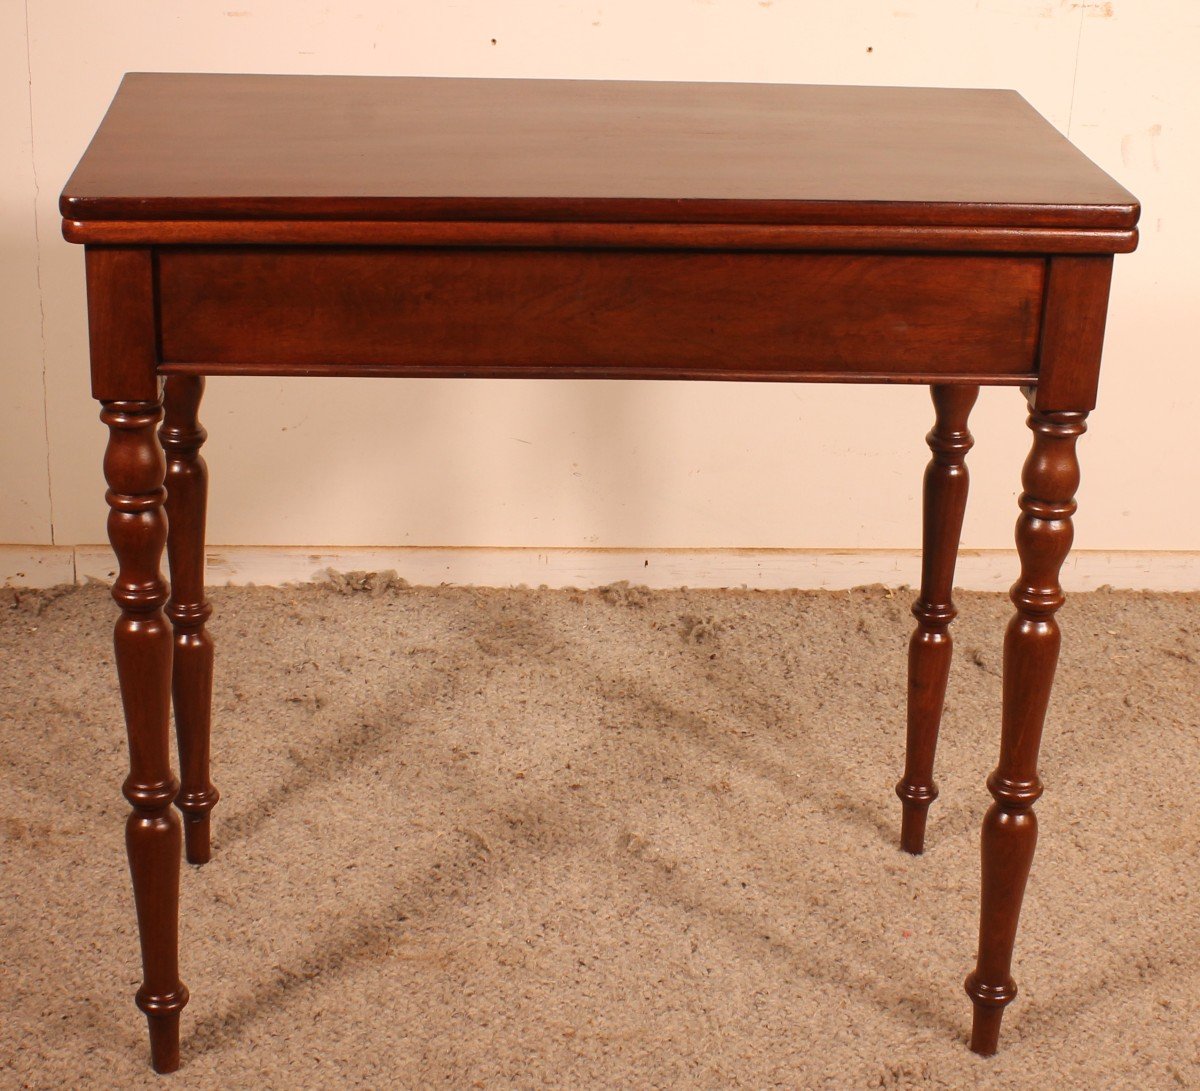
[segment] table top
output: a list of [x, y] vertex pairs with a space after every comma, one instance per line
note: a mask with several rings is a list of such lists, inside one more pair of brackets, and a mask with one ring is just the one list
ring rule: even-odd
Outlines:
[[1139, 218], [1136, 198], [1084, 156], [1014, 91], [993, 90], [746, 84], [374, 77], [130, 73], [125, 77], [104, 120], [62, 194], [61, 213], [70, 220], [497, 220], [655, 223], [894, 225], [970, 227], [1131, 228]]

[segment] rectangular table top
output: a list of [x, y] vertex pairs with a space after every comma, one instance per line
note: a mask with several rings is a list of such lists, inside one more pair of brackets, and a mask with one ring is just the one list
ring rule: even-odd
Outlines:
[[1014, 91], [992, 90], [746, 84], [374, 77], [129, 73], [103, 121], [61, 196], [62, 215], [76, 221], [221, 220], [568, 221], [602, 223], [807, 224], [1101, 229], [1132, 228], [1140, 212], [1135, 197], [1084, 156]]

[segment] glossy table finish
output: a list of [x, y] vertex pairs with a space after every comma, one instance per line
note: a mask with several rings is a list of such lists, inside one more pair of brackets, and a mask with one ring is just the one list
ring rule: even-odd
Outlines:
[[[1017, 991], [1010, 972], [1019, 912], [1036, 842], [1037, 754], [1059, 647], [1060, 568], [1070, 547], [1078, 472], [1075, 445], [1095, 401], [1113, 255], [1136, 247], [1138, 203], [1011, 91], [409, 78], [129, 74], [61, 198], [65, 237], [86, 245], [93, 392], [108, 428], [109, 535], [118, 558], [116, 656], [130, 744], [128, 845], [145, 971], [137, 1002], [149, 1019], [153, 1065], [164, 1072], [179, 1065], [179, 1015], [187, 1000], [177, 961], [179, 856], [208, 861], [210, 813], [218, 798], [208, 773], [212, 662], [203, 579], [206, 478], [198, 413], [205, 375], [234, 374], [916, 382], [930, 385], [936, 411], [924, 488], [924, 560], [909, 657], [907, 763], [900, 784], [903, 849], [922, 852], [951, 647], [953, 573], [967, 492], [968, 417], [981, 384], [1023, 388], [1034, 447], [1025, 465], [1016, 537], [1020, 564], [1005, 647], [1001, 746], [982, 838], [982, 906], [977, 965], [965, 984], [974, 1006], [972, 1049], [995, 1052], [1002, 1013]], [[181, 770], [176, 781], [168, 752], [173, 701]], [[165, 547], [172, 585], [159, 572]]]

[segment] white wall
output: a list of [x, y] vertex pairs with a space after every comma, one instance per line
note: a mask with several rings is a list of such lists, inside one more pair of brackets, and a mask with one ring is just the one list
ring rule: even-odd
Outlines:
[[49, 193], [40, 201], [34, 175], [25, 12], [17, 2], [0, 4], [0, 475], [0, 543], [43, 543], [51, 541], [52, 525], [48, 471], [48, 448], [43, 381], [42, 319], [39, 286], [39, 251], [35, 214], [49, 208], [54, 198]]
[[[82, 250], [62, 242], [56, 198], [125, 70], [310, 72], [952, 85], [1014, 87], [1144, 202], [1143, 241], [1137, 254], [1117, 259], [1100, 406], [1081, 448], [1084, 467], [1077, 544], [1100, 550], [1199, 550], [1200, 378], [1193, 321], [1198, 235], [1200, 6], [1192, 0], [875, 0], [838, 4], [790, 0], [598, 0], [592, 3], [401, 0], [333, 4], [296, 0], [3, 0], [0, 9], [0, 401], [0, 457], [6, 487], [0, 509], [0, 541], [71, 544], [103, 541], [102, 429], [88, 391]], [[213, 488], [209, 536], [213, 543], [691, 547], [906, 548], [918, 543], [918, 498], [930, 409], [923, 389], [609, 382], [291, 380], [211, 378], [205, 410]], [[1027, 446], [1019, 393], [985, 390], [974, 418], [973, 492], [963, 544], [975, 548], [1009, 548], [1020, 464]]]

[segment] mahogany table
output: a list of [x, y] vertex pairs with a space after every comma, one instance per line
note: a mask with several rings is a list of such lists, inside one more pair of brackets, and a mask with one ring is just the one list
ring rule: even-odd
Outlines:
[[[1058, 653], [1059, 571], [1070, 546], [1079, 470], [1074, 447], [1095, 401], [1113, 254], [1134, 250], [1139, 204], [1012, 91], [760, 85], [174, 74], [129, 74], [60, 199], [66, 239], [85, 244], [93, 394], [111, 434], [105, 458], [110, 539], [117, 556], [115, 654], [130, 743], [128, 846], [145, 974], [135, 1001], [148, 1017], [153, 1065], [163, 1073], [179, 1066], [179, 1017], [189, 995], [178, 974], [177, 933], [181, 831], [190, 863], [209, 860], [209, 817], [218, 795], [208, 776], [212, 652], [203, 582], [206, 475], [197, 413], [206, 374], [676, 379], [929, 384], [936, 412], [924, 485], [924, 559], [909, 656], [907, 760], [900, 783], [902, 848], [922, 852], [937, 736], [951, 656], [952, 581], [967, 491], [968, 416], [981, 384], [1021, 387], [1028, 402], [1033, 447], [1024, 467], [1016, 536], [1021, 572], [1010, 594], [1016, 610], [1005, 635], [1001, 746], [982, 834], [982, 906], [977, 966], [965, 981], [974, 1009], [971, 1049], [995, 1053], [1003, 1009], [1017, 994], [1009, 967], [1036, 836], [1037, 753]], [[172, 773], [168, 730], [173, 697], [181, 782]], [[159, 573], [165, 544], [173, 584]]]

